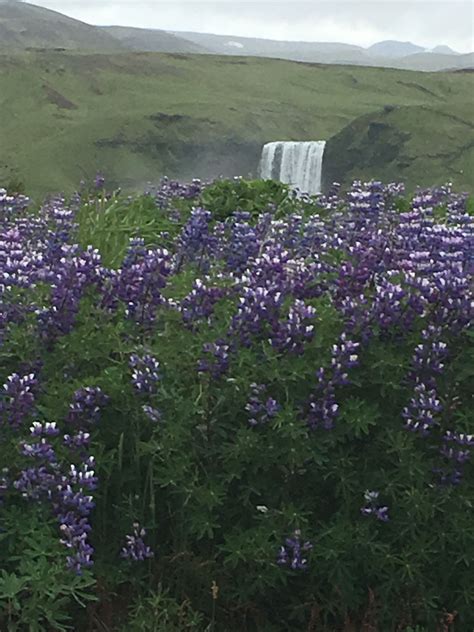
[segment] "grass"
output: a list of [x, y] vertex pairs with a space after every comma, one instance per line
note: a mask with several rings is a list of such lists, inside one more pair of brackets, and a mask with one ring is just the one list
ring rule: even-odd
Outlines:
[[[20, 52], [0, 55], [0, 180], [19, 174], [29, 190], [38, 195], [54, 190], [72, 190], [81, 178], [90, 178], [99, 170], [104, 172], [112, 183], [139, 190], [149, 181], [155, 181], [163, 174], [179, 177], [210, 177], [255, 172], [261, 145], [272, 140], [329, 139], [359, 116], [380, 110], [387, 104], [418, 108], [422, 122], [433, 121], [438, 133], [433, 139], [417, 133], [417, 121], [399, 120], [396, 125], [411, 125], [411, 151], [421, 159], [413, 165], [413, 177], [422, 184], [428, 172], [443, 172], [443, 155], [465, 145], [474, 83], [474, 75], [467, 73], [421, 73], [389, 69], [314, 65], [269, 59], [149, 53], [89, 54], [55, 51]], [[473, 173], [467, 177], [469, 187], [474, 190]], [[431, 156], [431, 145], [436, 145], [436, 153]], [[456, 117], [443, 114], [456, 111]], [[407, 176], [394, 173], [393, 178]]]

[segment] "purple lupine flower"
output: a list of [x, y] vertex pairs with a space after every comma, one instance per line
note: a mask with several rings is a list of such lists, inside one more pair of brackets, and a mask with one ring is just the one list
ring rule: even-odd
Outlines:
[[151, 406], [147, 405], [142, 405], [142, 409], [144, 413], [149, 419], [155, 423], [163, 422], [162, 421], [162, 412], [157, 409]]
[[444, 436], [443, 440], [447, 442], [454, 442], [461, 446], [467, 446], [471, 447], [474, 446], [474, 435], [455, 432], [447, 430]]
[[64, 445], [71, 449], [75, 451], [81, 451], [89, 446], [91, 438], [90, 433], [80, 430], [76, 433], [71, 435], [69, 434], [64, 434], [63, 439]]
[[150, 328], [155, 323], [160, 306], [168, 306], [168, 301], [163, 296], [162, 291], [165, 287], [171, 271], [171, 256], [168, 250], [160, 248], [156, 249], [147, 249], [142, 239], [135, 238], [130, 240], [130, 244], [121, 267], [118, 271], [109, 271], [103, 283], [102, 298], [102, 305], [104, 309], [113, 312], [121, 306], [125, 307], [125, 317], [143, 328]]
[[95, 188], [98, 189], [103, 189], [105, 184], [105, 177], [101, 174], [98, 173], [95, 178], [94, 183]]
[[8, 377], [3, 387], [0, 402], [0, 419], [17, 429], [27, 417], [33, 415], [35, 404], [35, 398], [38, 388], [38, 381], [33, 373], [24, 376], [14, 373]]
[[126, 543], [121, 552], [121, 557], [133, 561], [143, 561], [154, 556], [154, 554], [149, 546], [145, 544], [144, 539], [146, 536], [146, 530], [137, 522], [133, 522], [133, 535], [126, 535]]
[[198, 372], [203, 374], [208, 373], [214, 378], [216, 379], [222, 376], [229, 369], [229, 359], [230, 345], [221, 339], [216, 341], [215, 343], [207, 343], [203, 345], [203, 352], [207, 355], [198, 362]]
[[77, 247], [62, 246], [56, 261], [50, 265], [48, 276], [50, 288], [50, 298], [48, 307], [39, 308], [36, 310], [39, 336], [51, 346], [57, 338], [68, 333], [73, 329], [80, 306], [81, 300], [89, 287], [100, 284], [101, 274], [100, 256], [97, 250], [90, 248], [81, 253]]
[[197, 198], [204, 190], [207, 185], [198, 179], [194, 179], [189, 183], [183, 183], [164, 177], [161, 181], [160, 185], [155, 194], [156, 203], [159, 209], [166, 209], [177, 199], [189, 200]]
[[79, 485], [90, 490], [96, 490], [98, 483], [98, 479], [95, 474], [95, 461], [93, 457], [88, 457], [78, 469], [74, 464], [70, 465], [68, 476], [70, 485]]
[[27, 467], [22, 470], [18, 478], [13, 481], [13, 487], [21, 493], [22, 497], [26, 499], [39, 500], [45, 497], [49, 497], [57, 482], [57, 474], [52, 472], [50, 468], [45, 465], [40, 465], [33, 467]]
[[45, 438], [41, 438], [38, 442], [29, 444], [25, 442], [21, 443], [21, 453], [25, 456], [29, 457], [43, 460], [43, 461], [52, 463], [57, 461], [57, 456], [52, 444], [48, 442]]
[[286, 351], [299, 354], [303, 353], [305, 344], [314, 338], [314, 326], [312, 323], [316, 316], [316, 308], [307, 305], [301, 300], [297, 299], [294, 304], [290, 306], [288, 316], [285, 320], [279, 320], [277, 325], [270, 334], [270, 341], [271, 345], [280, 351]]
[[[412, 363], [414, 368], [417, 372], [426, 371], [437, 373], [441, 373], [444, 367], [444, 363], [441, 361], [447, 356], [447, 344], [438, 340], [439, 341], [434, 341], [427, 345], [423, 344], [420, 344], [416, 347]], [[429, 335], [427, 331], [424, 331], [420, 334], [424, 337]]]
[[461, 484], [463, 476], [462, 470], [455, 468], [445, 469], [439, 468], [433, 468], [433, 473], [438, 476], [438, 481], [440, 486], [457, 486]]
[[33, 437], [52, 436], [56, 436], [61, 432], [57, 427], [56, 422], [47, 422], [43, 423], [34, 421], [30, 429], [30, 432]]
[[200, 270], [207, 270], [211, 259], [215, 257], [217, 245], [217, 238], [212, 234], [211, 227], [212, 216], [209, 210], [199, 207], [194, 207], [191, 211], [190, 218], [183, 228], [178, 239], [178, 255], [177, 268], [178, 270], [185, 261], [196, 262]]
[[267, 423], [277, 415], [280, 409], [280, 406], [275, 399], [266, 396], [267, 387], [264, 385], [259, 385], [254, 383], [250, 385], [251, 393], [249, 400], [245, 407], [245, 409], [249, 415], [248, 423], [252, 426], [263, 425]]
[[108, 398], [99, 387], [85, 387], [75, 391], [72, 402], [69, 406], [68, 413], [66, 420], [69, 424], [79, 427], [83, 425], [87, 427], [97, 422], [100, 416], [101, 409], [107, 404]]
[[454, 461], [459, 464], [464, 464], [469, 460], [471, 455], [470, 450], [457, 450], [451, 447], [446, 447], [448, 446], [444, 445], [440, 448], [440, 454], [446, 458], [446, 459]]
[[92, 557], [94, 550], [87, 540], [91, 528], [86, 518], [78, 516], [73, 511], [70, 511], [57, 517], [60, 525], [61, 542], [68, 550], [70, 554], [67, 557], [67, 567], [78, 575], [81, 575], [84, 569], [90, 568], [93, 564]]
[[378, 520], [382, 522], [389, 522], [388, 507], [386, 506], [380, 506], [378, 503], [379, 495], [379, 491], [371, 491], [367, 490], [364, 494], [365, 505], [360, 510], [363, 515], [368, 516], [373, 515]]
[[348, 372], [347, 374], [348, 369], [358, 366], [358, 350], [361, 344], [348, 339], [346, 334], [342, 333], [340, 337], [339, 344], [333, 345], [332, 349], [331, 368], [333, 376], [333, 381], [335, 385], [345, 385], [349, 383]]
[[140, 357], [138, 354], [131, 354], [129, 361], [129, 365], [132, 369], [132, 384], [140, 393], [155, 394], [157, 390], [157, 386], [161, 378], [160, 373], [160, 364], [152, 355], [146, 354]]
[[250, 260], [258, 255], [260, 245], [258, 237], [258, 230], [249, 224], [250, 214], [242, 212], [235, 212], [223, 227], [224, 233], [224, 237], [222, 240], [222, 256], [226, 263], [228, 269], [234, 273], [243, 272], [246, 268]]
[[280, 547], [277, 559], [277, 564], [281, 566], [286, 566], [294, 570], [306, 570], [308, 567], [308, 559], [303, 555], [312, 549], [314, 547], [309, 541], [301, 542], [301, 531], [297, 528], [291, 537], [285, 539], [285, 544]]
[[376, 508], [374, 512], [377, 519], [383, 522], [387, 522], [389, 519], [388, 512], [388, 508], [387, 506], [384, 506]]
[[313, 430], [320, 428], [331, 430], [339, 413], [339, 405], [336, 399], [336, 388], [350, 384], [348, 371], [358, 365], [360, 343], [350, 340], [346, 333], [342, 333], [337, 344], [332, 345], [330, 367], [326, 369], [322, 367], [316, 372], [317, 384], [314, 392], [310, 397], [305, 412], [307, 424]]
[[319, 396], [315, 395], [311, 395], [307, 412], [307, 422], [309, 427], [313, 430], [318, 428], [322, 428], [325, 430], [331, 430], [334, 426], [334, 422], [339, 412], [339, 406], [335, 400], [335, 395], [334, 390], [331, 384], [328, 384], [326, 389]]
[[209, 323], [215, 307], [219, 300], [225, 296], [225, 290], [218, 287], [209, 287], [200, 279], [196, 279], [193, 284], [192, 290], [181, 302], [180, 308], [184, 323], [191, 329], [195, 329], [198, 323], [202, 321]]
[[414, 390], [414, 396], [410, 401], [409, 405], [404, 408], [402, 415], [405, 419], [407, 429], [420, 433], [424, 436], [428, 434], [433, 426], [437, 424], [437, 416], [442, 410], [442, 406], [435, 389], [428, 389], [425, 384], [419, 383]]
[[474, 435], [470, 435], [463, 433], [453, 432], [448, 430], [442, 437], [442, 444], [439, 451], [445, 462], [443, 467], [434, 468], [434, 472], [438, 477], [440, 484], [445, 485], [458, 485], [462, 479], [464, 466], [471, 458], [471, 451], [474, 446]]
[[[89, 441], [74, 442], [68, 434], [62, 436], [56, 423], [46, 423], [34, 422], [30, 430], [31, 437], [34, 442], [20, 442], [21, 453], [35, 464], [23, 469], [18, 477], [13, 483], [13, 487], [25, 498], [49, 504], [60, 525], [61, 543], [68, 548], [67, 566], [79, 574], [92, 565], [92, 548], [87, 539], [90, 528], [88, 518], [95, 505], [92, 493], [97, 487], [98, 481], [94, 471], [95, 463], [93, 457], [84, 456], [84, 447]], [[81, 462], [78, 466], [71, 462], [66, 470], [58, 457], [57, 447], [62, 443], [68, 445], [77, 458], [81, 457]], [[88, 423], [89, 415], [84, 418], [74, 416], [74, 423]], [[92, 397], [90, 404], [94, 403], [96, 397]], [[82, 432], [79, 430], [75, 438]]]

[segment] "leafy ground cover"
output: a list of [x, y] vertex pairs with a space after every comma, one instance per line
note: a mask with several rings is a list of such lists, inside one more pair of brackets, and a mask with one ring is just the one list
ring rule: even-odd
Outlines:
[[53, 196], [37, 208], [25, 196], [0, 193], [0, 376], [3, 387], [0, 402], [0, 627], [9, 630], [174, 630], [427, 632], [465, 631], [474, 628], [472, 566], [474, 548], [472, 452], [474, 423], [471, 390], [473, 371], [472, 318], [473, 218], [467, 197], [444, 186], [405, 198], [402, 185], [358, 182], [345, 194], [336, 186], [324, 197], [295, 196], [277, 182], [228, 181], [182, 184], [167, 180], [141, 197], [107, 193], [99, 176], [94, 186], [67, 199]]
[[372, 154], [361, 140], [358, 127], [345, 139], [342, 153], [339, 144], [328, 170], [344, 161], [345, 150], [355, 145], [355, 154], [361, 153], [357, 177], [403, 179], [410, 193], [418, 186], [432, 186], [445, 177], [454, 183], [456, 190], [474, 192], [472, 105], [474, 75], [469, 73], [427, 73], [378, 68], [315, 65], [268, 59], [148, 53], [99, 54], [52, 51], [10, 52], [0, 53], [0, 180], [6, 182], [15, 177], [24, 181], [30, 195], [38, 198], [51, 191], [73, 192], [81, 178], [90, 179], [102, 168], [113, 187], [142, 191], [149, 181], [156, 182], [163, 173], [180, 179], [256, 174], [263, 143], [276, 140], [329, 140], [360, 116], [373, 114], [376, 123], [384, 106], [399, 106], [390, 117], [391, 137], [404, 139], [395, 143], [395, 157], [382, 155], [371, 161]]

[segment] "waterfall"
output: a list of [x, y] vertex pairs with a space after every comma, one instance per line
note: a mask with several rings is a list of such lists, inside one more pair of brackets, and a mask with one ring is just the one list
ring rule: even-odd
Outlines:
[[323, 155], [326, 141], [290, 142], [277, 141], [264, 144], [260, 165], [260, 178], [265, 179], [271, 179], [278, 180], [311, 195], [321, 193], [321, 186]]

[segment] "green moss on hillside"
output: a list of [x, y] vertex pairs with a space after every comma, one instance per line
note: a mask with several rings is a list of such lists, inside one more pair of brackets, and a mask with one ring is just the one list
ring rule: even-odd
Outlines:
[[428, 187], [449, 180], [453, 182], [457, 188], [469, 191], [474, 191], [474, 124], [466, 107], [460, 104], [427, 106], [391, 107], [358, 118], [329, 140], [326, 149], [323, 179], [325, 189], [335, 180], [347, 185], [355, 179], [374, 178], [384, 180], [400, 179], [411, 188], [418, 186]]

